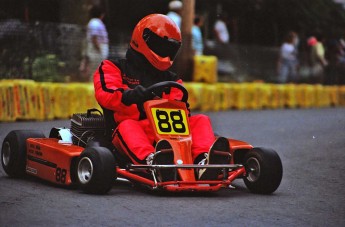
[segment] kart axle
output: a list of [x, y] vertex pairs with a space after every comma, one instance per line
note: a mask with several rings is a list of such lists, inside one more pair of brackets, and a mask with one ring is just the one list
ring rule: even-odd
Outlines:
[[131, 164], [127, 166], [127, 169], [164, 169], [168, 168], [177, 169], [189, 169], [193, 168], [195, 169], [214, 168], [218, 168], [218, 169], [222, 168], [235, 169], [243, 167], [243, 165], [239, 164], [228, 164], [220, 165], [216, 164], [208, 165], [198, 165], [190, 164], [192, 165], [187, 164], [183, 165], [137, 165]]

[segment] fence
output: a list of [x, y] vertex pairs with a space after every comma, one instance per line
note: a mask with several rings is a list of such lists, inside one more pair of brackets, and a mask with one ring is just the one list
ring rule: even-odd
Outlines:
[[[37, 81], [53, 82], [76, 81], [81, 81], [86, 80], [79, 71], [79, 66], [82, 58], [85, 41], [86, 32], [84, 26], [74, 24], [70, 24], [41, 22], [37, 22], [33, 24], [25, 23], [15, 19], [0, 21], [0, 78], [5, 79], [31, 79]], [[124, 50], [127, 46], [122, 43], [111, 44], [109, 53], [111, 58], [122, 57]], [[123, 40], [125, 35], [115, 32], [117, 36], [114, 40]]]
[[0, 22], [0, 72], [1, 78], [14, 78], [33, 79], [37, 81], [64, 81], [64, 75], [75, 74], [79, 64], [81, 55], [82, 41], [85, 34], [81, 26], [70, 24], [42, 23], [38, 22], [31, 24], [25, 23], [13, 19]]

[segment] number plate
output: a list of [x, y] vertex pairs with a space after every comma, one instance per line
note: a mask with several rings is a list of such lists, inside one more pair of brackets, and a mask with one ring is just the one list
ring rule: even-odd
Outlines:
[[158, 133], [158, 134], [169, 135], [189, 135], [189, 130], [187, 120], [187, 116], [185, 110], [179, 109], [157, 108], [151, 108], [151, 112], [153, 117], [156, 129]]

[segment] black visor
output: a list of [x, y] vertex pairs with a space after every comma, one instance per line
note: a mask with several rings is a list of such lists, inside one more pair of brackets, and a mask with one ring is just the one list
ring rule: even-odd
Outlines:
[[159, 36], [146, 27], [143, 32], [143, 38], [150, 49], [154, 52], [161, 57], [168, 57], [172, 60], [174, 59], [181, 45], [181, 43], [176, 40], [169, 38], [165, 37], [163, 38]]

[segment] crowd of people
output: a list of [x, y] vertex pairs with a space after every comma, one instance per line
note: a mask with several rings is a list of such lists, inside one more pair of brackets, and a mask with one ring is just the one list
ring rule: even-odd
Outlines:
[[280, 83], [285, 83], [294, 82], [292, 83], [305, 82], [329, 85], [340, 84], [345, 84], [345, 78], [343, 75], [345, 72], [345, 41], [341, 38], [325, 38], [320, 32], [311, 35], [301, 40], [296, 32], [290, 30], [287, 34], [280, 48], [280, 49], [277, 67], [278, 81]]
[[[281, 44], [277, 66], [277, 83], [287, 83], [292, 82], [294, 83], [303, 82], [325, 84], [345, 84], [345, 76], [341, 75], [345, 73], [345, 39], [325, 39], [319, 32], [311, 35], [301, 40], [295, 31], [289, 31]], [[230, 33], [228, 29], [227, 14], [223, 12], [218, 14], [217, 19], [214, 23], [213, 28], [214, 39], [218, 45], [226, 47], [230, 42]], [[197, 14], [194, 19], [194, 24], [192, 28], [192, 46], [194, 55], [203, 55], [204, 47], [204, 40], [202, 30], [203, 18]], [[174, 0], [169, 3], [169, 13], [167, 14], [181, 29], [181, 19], [182, 1]]]
[[[203, 37], [203, 31], [202, 33], [204, 22], [204, 18], [200, 15], [196, 14], [194, 18], [191, 34], [192, 34], [192, 47], [194, 55], [203, 55], [204, 49], [204, 43], [205, 41]], [[230, 34], [228, 29], [227, 18], [227, 13], [220, 13], [217, 15], [217, 19], [214, 23], [213, 30], [214, 37], [216, 42], [221, 45], [225, 45], [229, 44], [230, 40]], [[181, 20], [182, 22], [181, 14], [183, 3], [178, 0], [174, 0], [169, 3], [169, 11], [166, 16], [170, 17], [181, 29]]]
[[[80, 64], [79, 70], [82, 78], [86, 80], [91, 80], [94, 70], [99, 66], [99, 62], [109, 57], [109, 41], [107, 29], [103, 21], [105, 13], [101, 8], [97, 6], [90, 7], [89, 16], [89, 21], [86, 27], [86, 40], [83, 51], [83, 57]], [[204, 20], [201, 15], [195, 15], [191, 31], [192, 39], [192, 47], [193, 55], [204, 55], [204, 45], [205, 41], [202, 33]], [[214, 24], [213, 30], [215, 39], [216, 42], [221, 45], [225, 45], [229, 43], [230, 39], [230, 33], [229, 33], [226, 21], [226, 14], [219, 14]], [[169, 11], [166, 15], [181, 29], [182, 23], [182, 18], [181, 14], [183, 6], [183, 2], [179, 0], [171, 0], [168, 5]]]
[[[329, 38], [325, 39], [319, 32], [300, 39], [299, 35], [294, 31], [289, 31], [286, 35], [280, 47], [277, 65], [277, 77], [276, 81], [279, 83], [297, 83], [301, 82], [327, 84], [345, 84], [345, 77], [341, 75], [345, 73], [345, 40], [340, 38]], [[93, 69], [97, 68], [100, 61], [107, 58], [109, 53], [109, 43], [107, 31], [103, 21], [104, 13], [98, 7], [93, 7], [90, 11], [90, 19], [87, 28], [86, 46], [83, 60], [79, 69], [91, 77], [93, 73]], [[204, 20], [201, 15], [195, 15], [191, 32], [192, 38], [192, 49], [194, 55], [204, 55], [204, 49], [203, 24]], [[226, 13], [219, 13], [213, 27], [214, 39], [218, 45], [226, 47], [230, 42], [230, 33], [228, 29], [227, 18]], [[169, 11], [166, 15], [181, 29], [182, 23], [182, 19], [181, 14], [183, 6], [183, 2], [178, 0], [173, 0], [168, 3]]]

